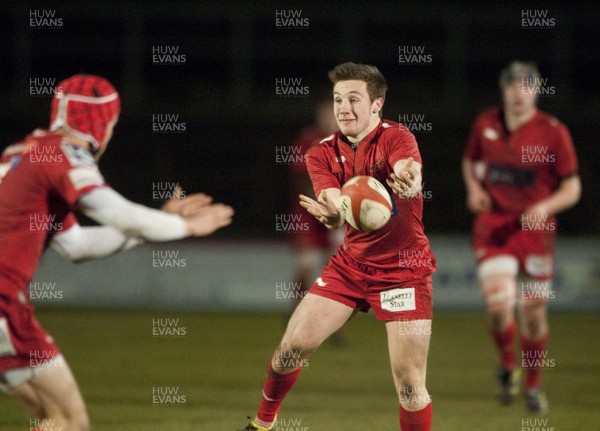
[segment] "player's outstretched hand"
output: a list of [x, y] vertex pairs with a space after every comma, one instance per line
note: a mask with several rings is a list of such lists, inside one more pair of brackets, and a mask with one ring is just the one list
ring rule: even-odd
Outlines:
[[188, 217], [194, 214], [194, 213], [212, 203], [212, 199], [210, 196], [203, 193], [195, 193], [187, 196], [179, 184], [173, 192], [173, 196], [168, 200], [165, 203], [161, 208], [161, 210], [169, 213], [177, 214], [183, 217]]
[[327, 191], [323, 191], [320, 195], [318, 201], [304, 195], [299, 195], [300, 201], [300, 205], [304, 208], [320, 222], [329, 228], [338, 228], [341, 224], [341, 216], [335, 203], [328, 196]]
[[192, 215], [184, 218], [187, 225], [187, 236], [193, 236], [198, 237], [207, 236], [219, 229], [231, 224], [234, 213], [233, 208], [224, 204], [218, 203], [216, 204], [210, 204], [194, 211]]
[[470, 211], [476, 214], [486, 212], [490, 212], [492, 208], [492, 203], [491, 199], [489, 195], [480, 185], [474, 185], [469, 188], [467, 196], [467, 206]]
[[421, 189], [421, 176], [419, 167], [413, 165], [414, 158], [409, 157], [399, 169], [395, 169], [398, 173], [391, 173], [386, 181], [394, 193], [403, 198], [411, 198], [417, 196]]

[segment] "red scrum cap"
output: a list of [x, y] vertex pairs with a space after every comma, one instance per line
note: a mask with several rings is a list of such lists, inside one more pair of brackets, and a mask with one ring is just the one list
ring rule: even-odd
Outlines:
[[99, 76], [82, 74], [73, 76], [59, 83], [51, 107], [50, 130], [54, 131], [62, 127], [70, 133], [89, 142], [93, 146], [93, 153], [102, 149], [104, 139], [107, 133], [108, 125], [120, 111], [120, 96], [110, 82]]

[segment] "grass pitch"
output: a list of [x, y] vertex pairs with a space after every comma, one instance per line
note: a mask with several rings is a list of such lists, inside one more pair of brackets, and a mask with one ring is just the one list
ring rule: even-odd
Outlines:
[[[274, 314], [228, 314], [143, 311], [107, 311], [38, 309], [38, 317], [44, 327], [56, 338], [79, 381], [95, 431], [169, 431], [208, 430], [233, 431], [243, 428], [247, 415], [254, 414], [258, 405], [266, 364], [284, 329], [284, 317]], [[557, 314], [550, 315], [551, 337], [548, 358], [556, 365], [545, 372], [544, 384], [550, 403], [550, 414], [544, 418], [534, 418], [526, 412], [522, 398], [510, 407], [499, 407], [494, 398], [496, 357], [483, 327], [482, 314], [440, 314], [435, 315], [428, 369], [428, 387], [434, 403], [433, 430], [525, 431], [531, 429], [550, 431], [598, 430], [600, 397], [600, 316]], [[398, 407], [390, 371], [383, 324], [370, 316], [359, 315], [347, 327], [348, 343], [342, 347], [326, 343], [312, 357], [283, 406], [277, 431], [398, 430]], [[0, 398], [0, 429], [6, 431], [29, 430], [29, 415], [3, 394]], [[155, 326], [169, 329], [156, 331]]]

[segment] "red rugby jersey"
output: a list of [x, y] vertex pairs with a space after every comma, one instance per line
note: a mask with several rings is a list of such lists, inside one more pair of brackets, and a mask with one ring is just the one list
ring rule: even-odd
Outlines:
[[482, 184], [492, 199], [494, 212], [512, 214], [520, 214], [533, 204], [550, 196], [556, 188], [560, 180], [576, 174], [578, 169], [577, 157], [570, 134], [566, 126], [554, 117], [544, 112], [538, 110], [533, 118], [510, 134], [504, 124], [502, 110], [498, 107], [484, 111], [477, 117], [472, 127], [464, 155], [474, 161], [484, 162], [483, 180]]
[[422, 194], [410, 199], [402, 199], [395, 195], [387, 185], [386, 180], [393, 171], [393, 166], [397, 161], [411, 157], [422, 165], [422, 161], [414, 135], [399, 123], [382, 119], [374, 130], [362, 140], [355, 152], [339, 130], [308, 151], [307, 165], [316, 197], [323, 190], [329, 188], [339, 188], [352, 177], [360, 175], [369, 175], [380, 181], [386, 188], [392, 197], [395, 209], [390, 221], [381, 229], [371, 232], [360, 231], [347, 224], [343, 250], [356, 261], [387, 270], [408, 269], [417, 278], [435, 271], [435, 259], [430, 249], [422, 222], [423, 198]]
[[19, 290], [26, 290], [37, 268], [41, 256], [48, 245], [53, 235], [70, 227], [76, 222], [73, 212], [77, 201], [82, 195], [97, 187], [106, 186], [91, 153], [83, 148], [69, 144], [59, 135], [38, 129], [22, 141], [7, 148], [0, 160], [0, 171], [3, 175], [0, 179], [0, 293], [14, 294]]

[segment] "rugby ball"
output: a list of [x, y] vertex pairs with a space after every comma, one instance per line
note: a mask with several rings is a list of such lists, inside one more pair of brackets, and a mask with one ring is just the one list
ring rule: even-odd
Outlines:
[[392, 211], [392, 202], [388, 192], [381, 182], [374, 178], [369, 176], [356, 176], [344, 184], [341, 190], [341, 205], [340, 210], [344, 215], [346, 220], [350, 225], [359, 230], [369, 232], [377, 230], [381, 228], [389, 221]]

